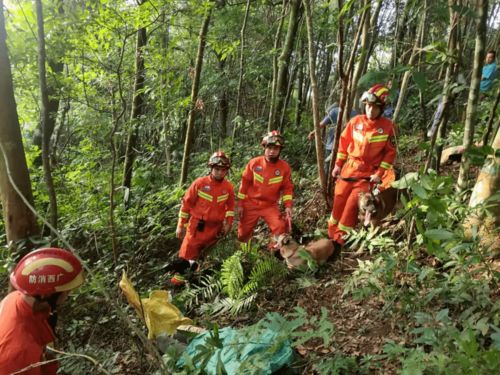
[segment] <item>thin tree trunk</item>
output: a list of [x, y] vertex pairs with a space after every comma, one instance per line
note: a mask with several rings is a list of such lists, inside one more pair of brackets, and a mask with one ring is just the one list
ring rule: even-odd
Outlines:
[[301, 39], [301, 45], [299, 49], [298, 75], [297, 82], [297, 95], [295, 113], [295, 126], [296, 128], [300, 126], [303, 108], [304, 100], [304, 93], [303, 89], [304, 81], [304, 72], [305, 68], [304, 59], [304, 44]]
[[[454, 58], [450, 58], [447, 64], [446, 72], [443, 89], [443, 94], [441, 100], [443, 104], [443, 107], [440, 118], [436, 120], [439, 124], [437, 129], [433, 132], [431, 139], [428, 157], [424, 167], [424, 173], [426, 173], [432, 162], [433, 151], [435, 150], [435, 157], [436, 163], [434, 167], [438, 172], [441, 149], [440, 145], [435, 148], [437, 138], [438, 139], [444, 139], [446, 132], [446, 127], [449, 115], [448, 113], [450, 104], [452, 102], [453, 98], [450, 88], [454, 78], [454, 68], [455, 60]], [[456, 38], [456, 29], [458, 22], [458, 14], [455, 10], [455, 0], [449, 0], [448, 6], [450, 18], [450, 23], [448, 41], [448, 56], [455, 56]]]
[[[44, 135], [50, 139], [54, 131], [60, 104], [60, 96], [53, 85], [46, 84], [46, 88], [48, 99], [45, 110], [47, 113], [43, 125], [41, 121], [35, 132], [33, 139], [33, 144], [38, 146], [41, 151], [43, 147], [43, 139]], [[64, 66], [62, 62], [53, 60], [49, 58], [47, 59], [47, 63], [55, 76], [63, 72]], [[57, 8], [58, 12], [57, 16], [64, 17], [64, 10], [62, 1], [59, 1]], [[34, 164], [38, 166], [43, 165], [42, 157], [38, 157], [34, 159]], [[44, 124], [44, 129], [41, 128]]]
[[[163, 129], [166, 166], [166, 174], [169, 178], [171, 175], [171, 164], [172, 166], [171, 155], [170, 122], [168, 117], [167, 108], [168, 95], [166, 94], [167, 80], [167, 76], [166, 69], [163, 69], [161, 74], [160, 93], [161, 117], [162, 125]], [[165, 59], [168, 55], [169, 40], [170, 34], [169, 29], [170, 31], [170, 21], [165, 21], [165, 15], [163, 12], [162, 16], [163, 22], [166, 23], [164, 34], [161, 40], [161, 46]]]
[[313, 36], [313, 25], [310, 0], [303, 0], [303, 3], [305, 12], [308, 42], [309, 68], [309, 72], [311, 84], [312, 98], [312, 108], [315, 133], [315, 140], [318, 172], [319, 174], [321, 186], [324, 195], [325, 203], [328, 205], [327, 187], [325, 173], [323, 165], [324, 161], [324, 153], [321, 135], [318, 99], [318, 94], [319, 94], [316, 80], [315, 57], [314, 41]]
[[39, 231], [34, 214], [25, 203], [12, 184], [11, 180], [29, 204], [33, 205], [33, 199], [30, 179], [24, 152], [13, 87], [11, 68], [7, 50], [3, 0], [0, 0], [0, 114], [0, 162], [0, 191], [6, 235], [9, 243], [32, 236], [38, 235]]
[[[476, 38], [473, 69], [467, 105], [466, 119], [464, 132], [463, 145], [466, 151], [470, 148], [473, 142], [475, 117], [479, 95], [479, 88], [481, 77], [483, 60], [486, 44], [486, 26], [488, 10], [488, 0], [477, 0], [476, 12], [478, 16], [476, 27]], [[462, 159], [457, 184], [457, 191], [460, 192], [465, 190], [467, 186], [467, 178], [470, 166], [470, 160], [465, 151]]]
[[[220, 88], [221, 91], [218, 100], [218, 110], [220, 129], [220, 138], [223, 139], [227, 136], [227, 122], [229, 110], [229, 107], [227, 95], [227, 88], [223, 83]], [[218, 55], [219, 60], [218, 65], [221, 75], [221, 82], [227, 82], [228, 80], [225, 71], [226, 60], [221, 59]]]
[[[240, 31], [240, 51], [239, 72], [238, 87], [237, 91], [236, 112], [236, 117], [241, 115], [242, 88], [243, 84], [244, 68], [244, 59], [245, 37], [246, 27], [250, 9], [251, 0], [247, 0], [244, 18], [241, 30]], [[233, 140], [235, 133], [236, 124], [234, 124], [233, 133]]]
[[[131, 129], [128, 134], [124, 165], [122, 186], [130, 190], [133, 171], [133, 166], [137, 152], [139, 126], [140, 118], [144, 111], [144, 104], [145, 98], [144, 91], [145, 77], [144, 54], [147, 41], [147, 37], [146, 28], [142, 27], [137, 30], [137, 36], [135, 58], [135, 76], [133, 96], [131, 112]], [[146, 2], [142, 0], [139, 5], [140, 6]]]
[[[42, 159], [44, 174], [44, 178], [47, 188], [49, 198], [50, 216], [50, 223], [54, 229], [57, 229], [57, 222], [58, 218], [57, 209], [57, 202], [52, 175], [50, 163], [50, 139], [53, 129], [53, 122], [50, 130], [47, 123], [50, 121], [49, 102], [49, 98], [46, 79], [46, 70], [45, 66], [46, 62], [44, 23], [43, 16], [43, 12], [41, 0], [35, 0], [37, 18], [38, 34], [38, 58], [39, 80], [41, 103], [41, 111], [40, 120], [42, 132]], [[51, 243], [55, 238], [55, 234], [51, 232]]]
[[[411, 71], [407, 70], [404, 74], [400, 89], [399, 97], [396, 106], [393, 117], [393, 122], [396, 124], [402, 107], [411, 75]], [[422, 38], [421, 34], [425, 32], [423, 25], [425, 24], [425, 16], [426, 10], [424, 7], [424, 11], [421, 17], [419, 24], [418, 31], [415, 38], [413, 49], [408, 65], [412, 66], [414, 64], [415, 60], [420, 52], [420, 42]]]
[[486, 128], [486, 130], [482, 138], [482, 145], [487, 145], [493, 128], [493, 122], [495, 118], [496, 110], [500, 101], [500, 88], [498, 88], [496, 98], [494, 103], [491, 109]]
[[196, 116], [196, 110], [195, 105], [198, 98], [198, 94], [202, 69], [205, 46], [206, 46], [206, 38], [211, 17], [212, 9], [210, 9], [205, 18], [200, 29], [199, 36], [199, 43], [193, 80], [191, 94], [191, 101], [187, 124], [183, 156], [181, 170], [181, 174], [179, 183], [181, 186], [186, 183], [187, 179], [189, 159], [191, 150], [194, 127]]
[[[369, 42], [370, 24], [371, 0], [364, 0], [363, 8], [364, 8], [359, 24], [358, 33], [361, 33], [361, 37], [360, 54], [358, 58], [358, 62], [354, 71], [353, 76], [351, 81], [350, 79], [350, 91], [346, 108], [347, 117], [344, 117], [347, 119], [352, 109], [353, 103], [357, 93], [356, 90], [358, 81], [364, 68], [365, 57], [368, 53]], [[353, 43], [353, 49], [356, 49], [356, 45]], [[356, 40], [359, 38], [356, 36]]]
[[278, 129], [278, 125], [276, 122], [277, 115], [282, 112], [283, 101], [286, 94], [288, 69], [299, 22], [298, 22], [300, 14], [300, 0], [291, 0], [290, 8], [289, 23], [284, 44], [279, 57], [276, 62], [276, 69], [277, 67], [273, 96], [271, 100], [271, 104], [269, 116], [268, 130]]

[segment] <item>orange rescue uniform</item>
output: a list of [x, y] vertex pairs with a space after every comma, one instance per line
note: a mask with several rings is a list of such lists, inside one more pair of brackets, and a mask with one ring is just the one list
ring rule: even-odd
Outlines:
[[[183, 197], [179, 215], [178, 226], [187, 227], [187, 231], [182, 243], [179, 253], [179, 257], [188, 260], [193, 260], [199, 257], [201, 250], [210, 246], [216, 242], [221, 231], [225, 220], [231, 226], [234, 219], [235, 196], [233, 186], [228, 180], [217, 181], [209, 175], [197, 179], [193, 182]], [[204, 221], [203, 228], [200, 228], [200, 220]]]
[[[375, 173], [381, 178], [393, 167], [396, 151], [394, 143], [395, 129], [392, 121], [383, 117], [371, 120], [365, 115], [359, 115], [350, 120], [341, 134], [337, 156], [336, 165], [342, 168], [336, 183], [334, 195], [334, 204], [328, 224], [328, 233], [330, 238], [341, 244], [345, 242], [343, 237], [348, 231], [352, 230], [357, 223], [358, 217], [358, 197], [360, 192], [368, 192], [370, 188], [369, 177]], [[353, 179], [348, 182], [344, 179]]]
[[[0, 374], [10, 374], [38, 362], [44, 361], [44, 357], [46, 345], [51, 344], [55, 338], [52, 329], [48, 323], [47, 319], [49, 315], [49, 311], [33, 312], [32, 307], [24, 300], [22, 292], [14, 291], [7, 295], [0, 304]], [[28, 375], [55, 375], [58, 367], [57, 361], [42, 366], [36, 367], [21, 373]]]
[[278, 235], [286, 232], [286, 224], [281, 215], [278, 203], [281, 197], [284, 207], [292, 207], [293, 197], [293, 184], [291, 178], [291, 169], [287, 162], [280, 159], [274, 163], [268, 162], [263, 155], [250, 160], [245, 169], [242, 175], [241, 185], [238, 193], [239, 205], [243, 210], [243, 214], [238, 225], [238, 241], [247, 242], [252, 236], [254, 228], [258, 222], [259, 218], [263, 218], [274, 235]]

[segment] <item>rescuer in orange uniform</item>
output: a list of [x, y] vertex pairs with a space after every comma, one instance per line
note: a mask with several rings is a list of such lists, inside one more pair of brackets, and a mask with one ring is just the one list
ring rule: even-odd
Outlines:
[[[239, 223], [237, 236], [239, 241], [246, 242], [252, 237], [254, 228], [260, 217], [264, 219], [275, 237], [286, 232], [291, 224], [292, 214], [293, 184], [291, 178], [291, 170], [289, 164], [279, 158], [284, 144], [284, 139], [276, 129], [263, 137], [261, 144], [264, 148], [264, 155], [251, 159], [248, 163], [242, 175], [241, 185], [238, 194], [239, 201], [238, 206]], [[282, 217], [278, 203], [281, 197], [285, 210], [285, 218]]]
[[[0, 374], [10, 374], [19, 371], [37, 363], [53, 359], [51, 353], [47, 351], [46, 346], [52, 346], [55, 339], [54, 331], [56, 320], [56, 310], [65, 300], [70, 291], [80, 286], [84, 280], [82, 266], [79, 260], [69, 251], [56, 248], [43, 248], [29, 253], [19, 261], [10, 277], [10, 283], [16, 289], [6, 296], [0, 303]], [[34, 375], [55, 375], [58, 367], [57, 360], [25, 370], [21, 374]]]
[[186, 260], [192, 261], [198, 258], [201, 251], [215, 243], [217, 239], [227, 234], [231, 229], [234, 218], [235, 195], [233, 185], [225, 179], [231, 164], [229, 158], [221, 151], [217, 151], [210, 158], [208, 162], [210, 169], [209, 175], [196, 179], [191, 185], [183, 197], [179, 215], [178, 226], [176, 232], [176, 237], [183, 240], [179, 253], [179, 257]]
[[357, 223], [358, 217], [358, 197], [360, 192], [368, 192], [371, 184], [379, 184], [383, 176], [388, 170], [392, 169], [396, 154], [396, 149], [394, 144], [395, 128], [393, 122], [382, 115], [389, 91], [384, 85], [377, 84], [364, 93], [361, 98], [365, 110], [365, 114], [354, 117], [347, 124], [341, 135], [335, 166], [332, 172], [332, 176], [336, 181], [334, 196], [334, 204], [328, 224], [328, 234], [338, 249], [345, 243], [344, 236], [348, 231], [352, 230]]

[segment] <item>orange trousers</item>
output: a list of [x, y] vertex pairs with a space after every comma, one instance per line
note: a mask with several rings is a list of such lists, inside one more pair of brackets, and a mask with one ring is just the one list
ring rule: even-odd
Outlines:
[[360, 192], [368, 192], [370, 189], [370, 185], [369, 181], [363, 180], [352, 182], [345, 181], [339, 178], [336, 183], [334, 195], [334, 202], [332, 212], [329, 220], [328, 221], [328, 234], [330, 238], [340, 244], [344, 244], [345, 240], [344, 237], [346, 233], [354, 228], [358, 221], [358, 197]]
[[259, 219], [263, 218], [266, 223], [269, 227], [273, 235], [279, 235], [286, 232], [286, 224], [281, 215], [280, 209], [277, 204], [263, 207], [258, 206], [254, 207], [243, 206], [243, 215], [238, 224], [237, 238], [241, 242], [247, 242], [252, 237], [254, 229]]
[[205, 222], [203, 231], [198, 231], [197, 227], [200, 220], [191, 216], [189, 221], [187, 231], [179, 251], [179, 257], [188, 260], [195, 260], [199, 257], [202, 250], [216, 243], [218, 239], [218, 236], [222, 229], [223, 222]]

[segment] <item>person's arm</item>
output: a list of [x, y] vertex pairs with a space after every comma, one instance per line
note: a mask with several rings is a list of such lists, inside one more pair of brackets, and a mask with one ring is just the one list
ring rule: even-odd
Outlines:
[[229, 196], [226, 205], [227, 210], [226, 211], [225, 216], [225, 220], [224, 224], [223, 229], [224, 234], [226, 234], [231, 230], [234, 219], [235, 211], [235, 197], [234, 190], [233, 186], [229, 183], [230, 187], [228, 192]]
[[176, 238], [183, 238], [184, 236], [188, 221], [189, 221], [190, 215], [191, 210], [195, 204], [197, 199], [197, 184], [195, 180], [191, 185], [184, 195], [182, 199], [181, 208], [180, 206], [178, 223], [176, 231]]
[[[387, 170], [392, 168], [396, 156], [395, 137], [394, 128], [392, 128], [388, 139], [385, 144], [383, 151], [384, 155], [375, 175], [371, 175], [371, 180], [375, 182], [380, 182], [382, 177]], [[376, 180], [378, 176], [378, 181]]]
[[335, 165], [332, 171], [332, 177], [337, 178], [340, 174], [340, 172], [347, 159], [348, 155], [348, 149], [349, 145], [352, 141], [352, 121], [349, 121], [344, 129], [341, 134], [339, 141], [339, 146], [336, 158]]

